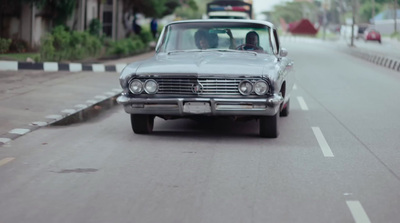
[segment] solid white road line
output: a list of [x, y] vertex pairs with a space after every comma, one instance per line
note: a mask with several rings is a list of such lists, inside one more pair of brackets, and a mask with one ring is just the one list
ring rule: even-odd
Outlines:
[[300, 105], [301, 109], [305, 111], [309, 110], [307, 104], [305, 102], [303, 97], [299, 96], [298, 95], [297, 99]]
[[346, 201], [347, 204], [356, 223], [371, 223], [371, 222], [364, 209], [359, 201], [353, 200], [351, 201]]
[[317, 140], [323, 153], [325, 157], [334, 157], [334, 156], [328, 144], [319, 127], [312, 127], [312, 129]]
[[8, 157], [8, 158], [1, 159], [0, 162], [0, 166], [2, 166], [14, 160], [16, 158], [12, 157]]

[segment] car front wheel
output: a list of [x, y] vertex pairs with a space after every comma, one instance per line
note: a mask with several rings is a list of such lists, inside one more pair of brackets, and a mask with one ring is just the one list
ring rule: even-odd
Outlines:
[[131, 123], [132, 129], [135, 134], [150, 134], [153, 130], [154, 122], [154, 118], [156, 117], [149, 115], [145, 115], [131, 114]]
[[279, 112], [272, 116], [264, 116], [260, 117], [259, 124], [259, 133], [261, 137], [268, 138], [277, 138], [279, 134], [278, 127]]
[[285, 117], [287, 117], [289, 114], [290, 103], [290, 99], [286, 102], [287, 103], [283, 105], [283, 108], [280, 113], [280, 116]]

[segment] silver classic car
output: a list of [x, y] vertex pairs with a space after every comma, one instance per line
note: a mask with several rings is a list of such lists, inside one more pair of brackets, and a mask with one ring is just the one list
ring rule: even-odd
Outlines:
[[193, 20], [173, 22], [165, 26], [157, 43], [155, 56], [147, 60], [132, 63], [125, 67], [120, 76], [120, 83], [124, 92], [118, 97], [117, 102], [123, 105], [125, 111], [129, 114], [133, 131], [137, 134], [150, 134], [153, 130], [155, 116], [165, 119], [206, 117], [208, 116], [231, 117], [244, 120], [255, 119], [259, 120], [259, 133], [261, 137], [274, 138], [278, 137], [278, 121], [280, 116], [287, 116], [289, 112], [290, 94], [294, 84], [293, 61], [287, 57], [287, 51], [281, 47], [276, 28], [269, 22], [250, 20]]

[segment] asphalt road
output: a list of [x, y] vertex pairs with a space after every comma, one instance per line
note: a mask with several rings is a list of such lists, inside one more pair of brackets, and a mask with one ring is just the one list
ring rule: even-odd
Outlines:
[[214, 223], [262, 222], [398, 222], [400, 218], [400, 131], [398, 95], [400, 95], [400, 77], [398, 73], [343, 53], [334, 46], [322, 43], [302, 44], [287, 42], [286, 46], [295, 61], [297, 83], [292, 95], [290, 116], [280, 119], [281, 135], [276, 139], [258, 138], [258, 126], [256, 122], [235, 122], [223, 120], [200, 123], [188, 120], [165, 121], [156, 118], [154, 135], [134, 135], [130, 129], [129, 116], [118, 106], [90, 121], [74, 125], [42, 128], [18, 139], [0, 148], [0, 223], [27, 222], [33, 223], [54, 222], [60, 223], [79, 222], [91, 223], [112, 222]]

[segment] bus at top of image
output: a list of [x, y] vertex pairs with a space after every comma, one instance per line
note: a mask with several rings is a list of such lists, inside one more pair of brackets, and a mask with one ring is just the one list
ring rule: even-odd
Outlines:
[[208, 18], [213, 19], [252, 19], [253, 17], [252, 6], [251, 1], [246, 1], [248, 2], [243, 1], [225, 0], [216, 0], [218, 1], [213, 1], [207, 4], [207, 14]]

